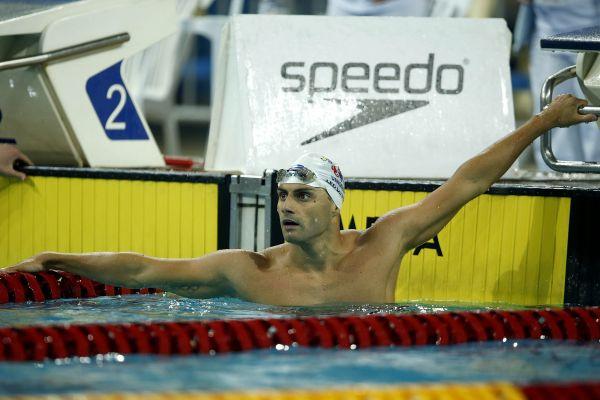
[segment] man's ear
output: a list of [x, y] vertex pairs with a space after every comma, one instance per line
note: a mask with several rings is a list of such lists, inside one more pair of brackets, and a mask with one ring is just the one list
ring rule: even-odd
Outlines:
[[331, 213], [332, 217], [337, 215], [338, 217], [341, 214], [340, 211], [334, 203], [332, 201], [331, 209]]

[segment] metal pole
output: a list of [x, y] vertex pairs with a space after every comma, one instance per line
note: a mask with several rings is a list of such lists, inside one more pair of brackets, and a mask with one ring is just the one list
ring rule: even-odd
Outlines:
[[4, 61], [0, 61], [0, 71], [5, 70], [26, 67], [56, 61], [110, 47], [121, 44], [130, 40], [130, 35], [127, 33], [120, 33], [118, 34], [95, 40], [78, 44], [55, 50], [45, 53], [14, 59]]
[[579, 113], [582, 114], [594, 114], [600, 116], [600, 107], [592, 106], [587, 106], [579, 109]]

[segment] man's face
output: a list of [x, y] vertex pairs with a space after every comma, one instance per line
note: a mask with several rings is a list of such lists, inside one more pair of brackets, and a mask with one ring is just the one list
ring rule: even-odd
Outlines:
[[328, 229], [332, 219], [336, 214], [336, 208], [325, 190], [321, 188], [316, 188], [301, 184], [285, 183], [287, 184], [280, 184], [278, 190], [278, 211], [281, 227], [285, 241], [295, 244], [305, 242], [321, 234]]

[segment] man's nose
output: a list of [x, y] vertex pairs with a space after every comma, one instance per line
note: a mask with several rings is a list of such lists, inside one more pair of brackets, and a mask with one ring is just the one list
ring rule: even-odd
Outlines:
[[280, 200], [280, 205], [282, 212], [290, 214], [292, 214], [294, 213], [293, 206], [293, 201], [290, 200], [289, 197], [283, 200]]

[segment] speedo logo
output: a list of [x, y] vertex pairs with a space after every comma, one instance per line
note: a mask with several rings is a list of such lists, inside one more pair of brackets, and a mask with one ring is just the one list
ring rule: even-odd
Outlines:
[[[333, 62], [316, 62], [307, 67], [305, 62], [287, 62], [281, 65], [281, 77], [285, 80], [281, 90], [285, 92], [307, 92], [310, 101], [315, 94], [324, 94], [323, 100], [341, 102], [345, 100], [330, 97], [335, 91], [349, 93], [371, 93], [394, 94], [402, 92], [410, 94], [426, 94], [433, 90], [440, 95], [458, 95], [463, 91], [465, 71], [463, 66], [458, 64], [435, 64], [435, 54], [429, 53], [427, 62], [407, 64], [403, 73], [400, 65], [396, 63], [378, 63], [374, 67], [362, 62], [349, 62], [340, 66]], [[304, 145], [418, 108], [430, 104], [425, 100], [401, 100], [354, 98], [358, 111], [354, 116], [302, 142]]]

